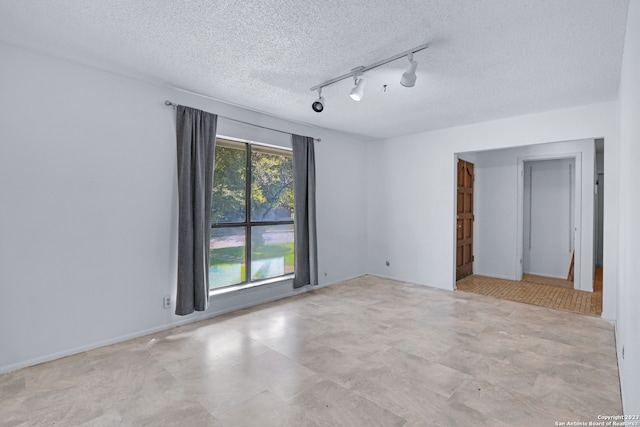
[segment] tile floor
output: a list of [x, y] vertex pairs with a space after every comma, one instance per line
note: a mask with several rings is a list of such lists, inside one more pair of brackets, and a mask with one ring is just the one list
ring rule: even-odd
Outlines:
[[79, 354], [0, 376], [0, 426], [35, 426], [56, 424], [66, 426], [426, 426], [553, 426], [555, 421], [595, 421], [598, 414], [621, 414], [621, 404], [613, 328], [608, 321], [464, 292], [451, 292], [367, 276], [348, 282], [205, 321]]
[[539, 276], [535, 276], [528, 281], [524, 275], [522, 281], [513, 281], [478, 275], [472, 275], [458, 281], [456, 285], [458, 290], [529, 304], [556, 309], [595, 316], [600, 316], [602, 311], [602, 289], [601, 278], [599, 288], [594, 283], [594, 292], [579, 291], [559, 285], [552, 280], [543, 282], [552, 284], [543, 284]]
[[561, 287], [572, 289], [574, 288], [574, 283], [571, 281], [555, 278], [548, 277], [529, 274], [523, 274], [522, 280], [528, 282]]

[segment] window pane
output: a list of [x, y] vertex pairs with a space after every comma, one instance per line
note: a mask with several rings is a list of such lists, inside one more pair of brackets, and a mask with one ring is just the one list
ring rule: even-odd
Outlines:
[[212, 289], [244, 282], [246, 275], [246, 259], [245, 255], [246, 237], [246, 232], [244, 227], [226, 227], [212, 229], [210, 243], [210, 252], [209, 287]]
[[251, 246], [251, 267], [252, 275], [251, 280], [257, 280], [289, 274], [294, 272], [294, 228], [293, 224], [285, 224], [287, 225], [265, 226], [258, 226], [252, 227]]
[[243, 222], [245, 218], [246, 168], [246, 149], [244, 144], [232, 144], [218, 139], [215, 150], [215, 159], [214, 180], [212, 196], [212, 208], [211, 223], [219, 223]]
[[251, 182], [251, 221], [291, 221], [293, 217], [293, 186], [292, 157], [289, 151], [253, 146], [251, 162], [252, 171]]

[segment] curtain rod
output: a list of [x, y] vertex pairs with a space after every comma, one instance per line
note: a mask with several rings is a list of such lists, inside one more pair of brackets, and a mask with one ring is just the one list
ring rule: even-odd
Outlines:
[[[247, 122], [223, 116], [218, 116], [225, 119], [239, 123], [245, 124], [251, 126], [262, 128], [264, 129], [273, 131], [290, 135], [292, 135], [292, 133], [268, 127]], [[174, 109], [178, 107], [178, 104], [172, 102], [168, 100], [165, 100], [165, 105], [174, 108]], [[313, 138], [313, 139], [318, 142], [322, 142], [320, 138]]]

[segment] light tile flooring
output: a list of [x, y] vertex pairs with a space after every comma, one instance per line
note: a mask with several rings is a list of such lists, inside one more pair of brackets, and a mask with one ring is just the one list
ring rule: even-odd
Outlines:
[[460, 280], [455, 284], [458, 290], [534, 305], [596, 316], [600, 316], [602, 309], [602, 294], [601, 273], [600, 269], [600, 283], [598, 291], [597, 276], [594, 286], [594, 292], [579, 291], [554, 282], [559, 279], [545, 280], [539, 276], [529, 277], [529, 282], [524, 275], [522, 281], [513, 281], [478, 275], [472, 275]]
[[612, 325], [599, 319], [462, 292], [450, 292], [367, 276], [345, 283], [205, 321], [57, 360], [0, 376], [0, 425], [127, 426], [432, 426], [553, 426], [555, 421], [596, 421], [598, 416], [622, 413]]

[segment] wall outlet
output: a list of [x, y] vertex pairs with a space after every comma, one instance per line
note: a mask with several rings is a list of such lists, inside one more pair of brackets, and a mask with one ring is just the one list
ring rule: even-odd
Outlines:
[[386, 260], [388, 261], [385, 262], [386, 266], [390, 266], [390, 261]]
[[167, 309], [171, 307], [171, 296], [169, 295], [165, 295], [163, 299], [163, 306], [166, 310]]

